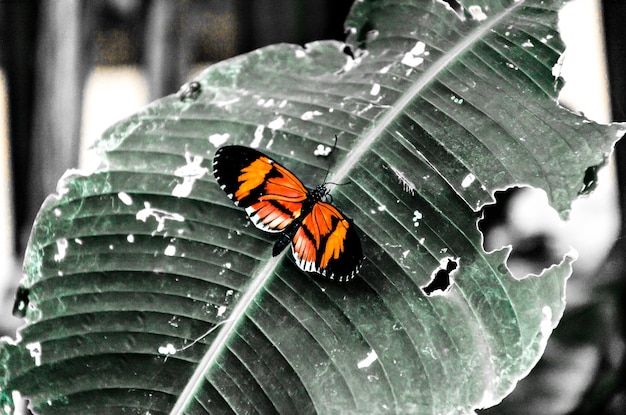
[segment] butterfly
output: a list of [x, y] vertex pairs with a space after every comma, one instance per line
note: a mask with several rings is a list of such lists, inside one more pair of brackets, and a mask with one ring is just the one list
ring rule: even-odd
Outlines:
[[364, 258], [359, 237], [352, 221], [333, 205], [327, 201], [330, 197], [328, 188], [323, 184], [308, 190], [293, 173], [266, 155], [248, 147], [232, 145], [218, 148], [213, 161], [214, 175], [219, 185], [236, 206], [243, 207], [251, 222], [258, 228], [264, 231], [280, 234], [273, 248], [272, 255], [277, 257], [291, 242], [291, 250], [297, 266], [304, 271], [316, 273], [333, 280], [348, 281], [355, 277], [359, 271]]

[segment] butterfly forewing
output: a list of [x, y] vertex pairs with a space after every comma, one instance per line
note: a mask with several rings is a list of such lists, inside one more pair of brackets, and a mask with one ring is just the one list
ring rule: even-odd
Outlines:
[[265, 155], [255, 150], [241, 146], [226, 146], [217, 150], [214, 160], [214, 174], [219, 185], [234, 202], [238, 206], [243, 207], [254, 225], [267, 232], [280, 232], [296, 218], [300, 215], [303, 202], [307, 197], [308, 191], [300, 181], [289, 171]]

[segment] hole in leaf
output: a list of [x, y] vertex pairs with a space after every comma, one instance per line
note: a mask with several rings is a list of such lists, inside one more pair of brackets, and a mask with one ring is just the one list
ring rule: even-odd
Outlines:
[[461, 12], [462, 8], [462, 6], [459, 2], [458, 0], [440, 0], [443, 2], [448, 4], [454, 11], [458, 13]]
[[604, 162], [603, 164], [588, 167], [585, 172], [583, 179], [583, 185], [578, 194], [581, 195], [587, 195], [593, 191], [597, 187], [598, 181], [598, 172], [600, 168], [604, 166]]
[[13, 307], [12, 312], [13, 316], [20, 318], [22, 318], [25, 316], [27, 307], [28, 307], [30, 290], [22, 286], [19, 286], [16, 293]]
[[565, 244], [561, 244], [556, 234], [563, 223], [558, 214], [549, 204], [545, 192], [530, 188], [513, 188], [495, 193], [496, 204], [484, 206], [482, 217], [478, 224], [479, 230], [484, 234], [484, 249], [488, 252], [500, 249], [505, 246], [511, 246], [512, 250], [507, 262], [508, 267], [516, 278], [522, 278], [529, 274], [540, 274], [543, 270], [561, 261], [562, 256], [570, 249]]
[[343, 49], [343, 53], [349, 56], [350, 58], [355, 59], [355, 56], [352, 49], [349, 45], [345, 45]]
[[453, 281], [451, 277], [452, 272], [457, 269], [458, 265], [458, 260], [450, 258], [447, 261], [445, 268], [442, 267], [437, 270], [431, 280], [426, 286], [422, 288], [424, 293], [430, 297], [433, 293], [433, 292], [438, 290], [444, 293], [448, 290], [451, 285]]

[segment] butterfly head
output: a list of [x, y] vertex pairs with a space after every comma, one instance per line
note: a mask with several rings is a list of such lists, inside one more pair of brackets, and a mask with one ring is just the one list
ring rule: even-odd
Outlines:
[[314, 188], [310, 195], [311, 200], [316, 201], [325, 201], [330, 195], [330, 191], [326, 186], [325, 184], [320, 184]]

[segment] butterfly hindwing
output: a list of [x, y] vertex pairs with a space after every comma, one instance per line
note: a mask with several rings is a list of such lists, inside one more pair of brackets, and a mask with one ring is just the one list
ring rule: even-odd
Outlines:
[[308, 191], [300, 181], [288, 170], [264, 154], [250, 148], [242, 146], [225, 146], [217, 150], [214, 160], [214, 174], [219, 185], [236, 205], [244, 208], [250, 219], [257, 227], [267, 232], [280, 232], [300, 215], [303, 203], [307, 199]]
[[318, 273], [328, 278], [341, 281], [347, 281], [353, 278], [359, 271], [363, 258], [362, 250], [359, 237], [351, 220], [347, 218], [335, 207], [328, 203], [319, 201], [313, 204], [310, 212], [302, 220], [301, 226], [296, 231], [292, 241], [292, 253], [298, 266], [305, 271]]

